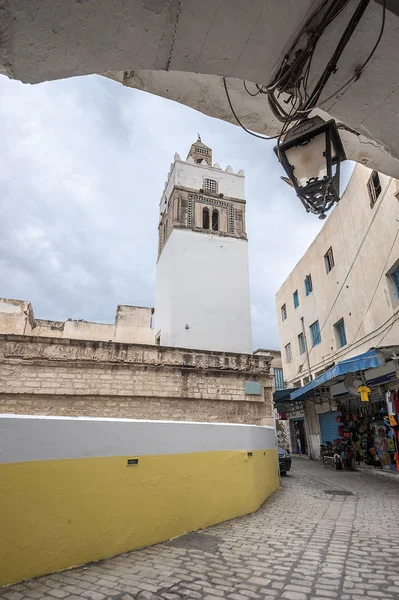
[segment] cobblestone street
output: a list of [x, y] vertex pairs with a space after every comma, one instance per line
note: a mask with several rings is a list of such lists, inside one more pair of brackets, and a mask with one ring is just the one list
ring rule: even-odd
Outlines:
[[[119, 599], [128, 600], [196, 600], [246, 600], [250, 599], [269, 600], [364, 600], [368, 598], [387, 600], [399, 599], [399, 482], [363, 473], [336, 472], [308, 460], [294, 459], [291, 474], [282, 480], [282, 487], [257, 513], [147, 549], [123, 554], [115, 558], [16, 585], [0, 591], [0, 598], [6, 600], [40, 599], [91, 600]], [[328, 490], [351, 491], [353, 495], [326, 494]]]

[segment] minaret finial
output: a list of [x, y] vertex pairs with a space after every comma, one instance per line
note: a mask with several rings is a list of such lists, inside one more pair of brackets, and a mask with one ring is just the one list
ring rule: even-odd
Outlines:
[[200, 141], [201, 143], [202, 139], [201, 141], [201, 136], [198, 132], [197, 136], [198, 134], [198, 141]]

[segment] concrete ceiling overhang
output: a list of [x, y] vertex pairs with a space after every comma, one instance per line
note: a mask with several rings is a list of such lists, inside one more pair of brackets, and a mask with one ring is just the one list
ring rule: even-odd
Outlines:
[[[252, 90], [255, 83], [268, 84], [309, 17], [326, 0], [201, 0], [61, 0], [0, 0], [0, 71], [12, 78], [31, 83], [93, 73], [103, 74], [125, 85], [175, 100], [211, 116], [236, 123], [227, 100], [223, 82], [225, 76], [235, 111], [246, 127], [269, 136], [278, 135], [281, 125], [270, 111], [265, 94], [252, 97], [246, 92], [243, 82]], [[362, 18], [343, 53], [336, 73], [329, 79], [315, 110], [324, 118], [336, 118], [348, 157], [399, 179], [399, 18], [394, 1], [386, 0], [385, 27], [381, 41], [361, 77], [336, 94], [366, 59], [379, 35], [383, 11], [383, 0], [371, 0]], [[359, 1], [351, 0], [326, 30], [314, 56], [309, 80], [310, 86], [319, 78]]]

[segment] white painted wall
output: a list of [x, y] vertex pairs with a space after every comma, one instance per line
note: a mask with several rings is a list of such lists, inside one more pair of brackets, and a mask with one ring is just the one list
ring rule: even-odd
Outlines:
[[24, 462], [29, 461], [114, 456], [128, 456], [161, 455], [230, 450], [262, 450], [275, 448], [275, 440], [274, 427], [249, 425], [192, 422], [154, 421], [123, 419], [76, 417], [52, 417], [16, 415], [0, 415], [0, 438], [2, 442], [0, 452], [0, 463]]
[[156, 287], [155, 334], [161, 329], [161, 345], [189, 348], [248, 353], [252, 352], [248, 264], [248, 248], [246, 240], [176, 229], [171, 233], [158, 262]]
[[[395, 195], [399, 190], [399, 182], [380, 173], [382, 192], [372, 209], [366, 185], [372, 170], [357, 164], [345, 193], [320, 232], [276, 294], [276, 301], [284, 374], [287, 381], [303, 381], [304, 376], [308, 376], [306, 354], [299, 355], [298, 335], [301, 331], [300, 317], [304, 318], [308, 347], [312, 346], [309, 326], [318, 319], [321, 328], [321, 343], [313, 348], [310, 353], [311, 370], [314, 375], [331, 363], [360, 354], [375, 346], [397, 344], [399, 339], [399, 302], [392, 283], [387, 274], [399, 258], [399, 202]], [[348, 344], [342, 348], [338, 347], [334, 326], [343, 317]], [[324, 257], [329, 247], [333, 248], [335, 265], [330, 274], [326, 272]], [[313, 291], [309, 296], [305, 296], [304, 279], [309, 272], [312, 276]], [[292, 362], [287, 364], [284, 348], [291, 342]], [[295, 310], [293, 304], [293, 293], [297, 288], [299, 293], [299, 306]], [[281, 307], [285, 303], [287, 307], [287, 319], [282, 322]], [[302, 373], [298, 372], [303, 364]]]

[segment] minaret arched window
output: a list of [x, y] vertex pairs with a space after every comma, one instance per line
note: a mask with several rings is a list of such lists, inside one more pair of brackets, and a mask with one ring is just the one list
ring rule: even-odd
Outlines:
[[203, 225], [202, 225], [204, 229], [209, 229], [210, 227], [210, 222], [209, 209], [206, 207], [204, 207], [203, 210]]
[[214, 209], [212, 213], [212, 230], [215, 231], [219, 231], [219, 211], [216, 209]]

